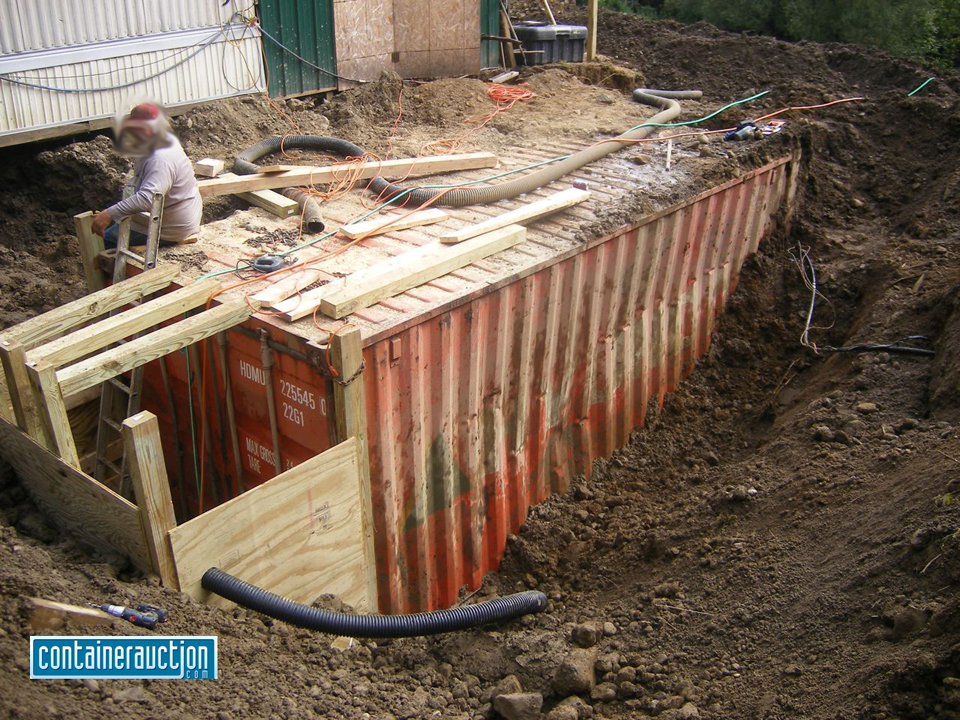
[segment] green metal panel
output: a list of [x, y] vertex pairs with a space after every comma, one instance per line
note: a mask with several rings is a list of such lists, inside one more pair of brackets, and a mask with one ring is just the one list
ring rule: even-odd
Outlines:
[[[263, 37], [269, 80], [268, 90], [271, 96], [287, 96], [336, 87], [336, 78], [332, 73], [336, 72], [333, 0], [260, 0], [258, 7], [260, 22], [263, 30], [292, 52], [288, 52], [268, 37]], [[293, 53], [303, 58], [306, 62], [301, 61]]]
[[[480, 4], [481, 20], [481, 35], [500, 35], [500, 0], [481, 0]], [[482, 40], [481, 45], [481, 61], [482, 67], [495, 67], [501, 65], [500, 42], [492, 40]]]

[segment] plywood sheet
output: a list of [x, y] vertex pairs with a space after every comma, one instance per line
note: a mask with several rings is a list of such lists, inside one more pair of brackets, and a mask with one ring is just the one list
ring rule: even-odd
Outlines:
[[196, 599], [223, 607], [231, 607], [231, 603], [202, 589], [200, 583], [203, 573], [213, 566], [264, 589], [296, 601], [309, 603], [322, 593], [332, 593], [357, 608], [368, 609], [361, 506], [359, 444], [350, 439], [170, 531], [169, 535], [181, 588]]

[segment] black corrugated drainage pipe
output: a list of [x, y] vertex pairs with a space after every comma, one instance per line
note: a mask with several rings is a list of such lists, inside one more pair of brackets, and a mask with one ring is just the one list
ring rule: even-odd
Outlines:
[[201, 578], [202, 587], [244, 607], [298, 627], [336, 635], [363, 638], [389, 638], [416, 637], [469, 629], [492, 623], [507, 621], [530, 613], [541, 612], [546, 608], [548, 598], [540, 591], [527, 591], [485, 602], [432, 612], [401, 615], [354, 615], [332, 612], [294, 602], [245, 582], [213, 566]]
[[[487, 204], [531, 192], [609, 154], [629, 145], [631, 141], [646, 138], [660, 124], [670, 123], [679, 116], [681, 109], [678, 99], [701, 99], [702, 91], [666, 91], [642, 88], [634, 91], [633, 100], [661, 109], [646, 122], [650, 124], [636, 128], [608, 141], [589, 146], [563, 159], [511, 180], [492, 185], [454, 189], [447, 191], [419, 188], [410, 189], [404, 200], [404, 204], [415, 207], [434, 200], [435, 205], [455, 207], [476, 204]], [[357, 158], [364, 154], [363, 149], [347, 141], [335, 138], [307, 135], [294, 135], [264, 140], [238, 155], [234, 162], [234, 171], [239, 174], [249, 174], [257, 171], [252, 162], [283, 147], [313, 149]], [[370, 181], [369, 189], [380, 197], [389, 198], [408, 189], [379, 177]]]
[[322, 216], [320, 206], [315, 197], [308, 193], [295, 188], [286, 188], [281, 191], [282, 195], [299, 203], [302, 219], [302, 225], [308, 232], [314, 234], [322, 232], [325, 226]]

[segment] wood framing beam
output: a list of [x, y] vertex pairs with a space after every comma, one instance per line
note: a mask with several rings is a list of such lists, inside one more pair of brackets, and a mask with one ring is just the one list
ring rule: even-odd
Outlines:
[[38, 362], [45, 361], [57, 367], [68, 364], [125, 338], [136, 334], [202, 305], [221, 288], [217, 280], [211, 279], [203, 282], [191, 284], [119, 314], [83, 328], [31, 350], [27, 355], [27, 361]]
[[100, 548], [129, 557], [138, 568], [150, 573], [152, 567], [145, 546], [138, 507], [97, 481], [67, 464], [29, 438], [13, 425], [0, 420], [0, 455], [12, 465], [21, 481], [43, 511], [59, 526], [72, 532], [85, 541]]
[[350, 239], [356, 239], [410, 228], [435, 223], [447, 218], [448, 214], [441, 210], [432, 208], [406, 214], [406, 215], [381, 216], [370, 220], [345, 225], [340, 228], [340, 232]]
[[205, 158], [194, 162], [194, 170], [196, 175], [207, 177], [215, 177], [221, 174], [224, 169], [224, 161], [220, 159], [210, 158]]
[[573, 188], [569, 188], [542, 199], [527, 204], [489, 219], [461, 229], [442, 234], [439, 239], [444, 243], [459, 243], [469, 239], [511, 224], [522, 224], [530, 222], [585, 201], [592, 195], [589, 191]]
[[15, 341], [28, 350], [59, 336], [104, 314], [132, 302], [141, 300], [148, 295], [168, 286], [180, 273], [179, 265], [166, 265], [147, 271], [30, 319], [8, 329], [0, 334], [0, 338]]
[[330, 318], [340, 319], [353, 312], [454, 271], [472, 263], [518, 244], [526, 239], [526, 229], [519, 225], [510, 225], [452, 246], [436, 243], [424, 246], [353, 274], [344, 279], [343, 284], [320, 297], [320, 310]]
[[0, 362], [3, 368], [16, 425], [35, 441], [48, 449], [52, 448], [34, 398], [33, 388], [27, 371], [25, 353], [22, 345], [15, 341], [0, 338]]
[[91, 210], [74, 216], [75, 230], [78, 239], [86, 284], [89, 292], [94, 292], [106, 287], [106, 278], [100, 268], [98, 257], [105, 247], [103, 238], [95, 234], [92, 229], [94, 214]]
[[596, 60], [597, 54], [597, 36], [598, 10], [599, 0], [588, 0], [587, 9], [587, 35], [585, 45], [585, 61], [592, 62]]
[[172, 551], [167, 534], [177, 526], [161, 444], [159, 427], [156, 416], [149, 412], [141, 412], [126, 419], [123, 423], [122, 435], [136, 501], [140, 512], [144, 536], [151, 561], [164, 586], [170, 588], [179, 589]]
[[256, 304], [252, 308], [245, 300], [224, 304], [196, 315], [183, 321], [173, 324], [60, 370], [55, 374], [63, 395], [71, 395], [202, 340], [222, 330], [226, 330], [244, 321], [257, 309]]
[[80, 460], [70, 424], [61, 387], [57, 380], [55, 367], [47, 363], [27, 363], [26, 367], [33, 389], [33, 398], [47, 432], [51, 450], [65, 462], [77, 470], [81, 467]]
[[379, 161], [318, 167], [304, 167], [276, 173], [259, 173], [231, 178], [220, 177], [198, 182], [201, 197], [206, 197], [258, 190], [332, 183], [347, 177], [354, 179], [368, 179], [378, 176], [393, 178], [428, 175], [445, 172], [495, 167], [499, 161], [494, 153], [477, 152], [473, 153]]
[[265, 306], [271, 306], [282, 301], [306, 287], [329, 275], [324, 272], [314, 268], [308, 268], [297, 271], [293, 271], [290, 276], [271, 283], [268, 287], [254, 295], [251, 299]]
[[349, 381], [346, 385], [334, 382], [334, 397], [335, 419], [338, 440], [343, 441], [352, 437], [358, 442], [359, 486], [365, 563], [367, 568], [366, 579], [367, 596], [370, 611], [378, 610], [378, 595], [376, 571], [376, 555], [374, 541], [374, 523], [367, 442], [367, 427], [361, 334], [358, 327], [349, 327], [331, 338], [331, 349], [332, 363], [342, 380]]
[[[266, 189], [235, 193], [238, 197], [252, 205], [259, 207], [281, 218], [289, 217], [299, 212], [299, 203], [272, 190]], [[218, 179], [223, 180], [237, 180], [245, 177], [234, 173], [221, 173]]]

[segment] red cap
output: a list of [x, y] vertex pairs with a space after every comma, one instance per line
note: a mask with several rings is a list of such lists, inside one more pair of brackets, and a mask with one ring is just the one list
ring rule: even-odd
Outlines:
[[143, 103], [134, 107], [129, 114], [129, 119], [134, 120], [156, 120], [160, 115], [160, 109], [155, 105], [151, 103]]

